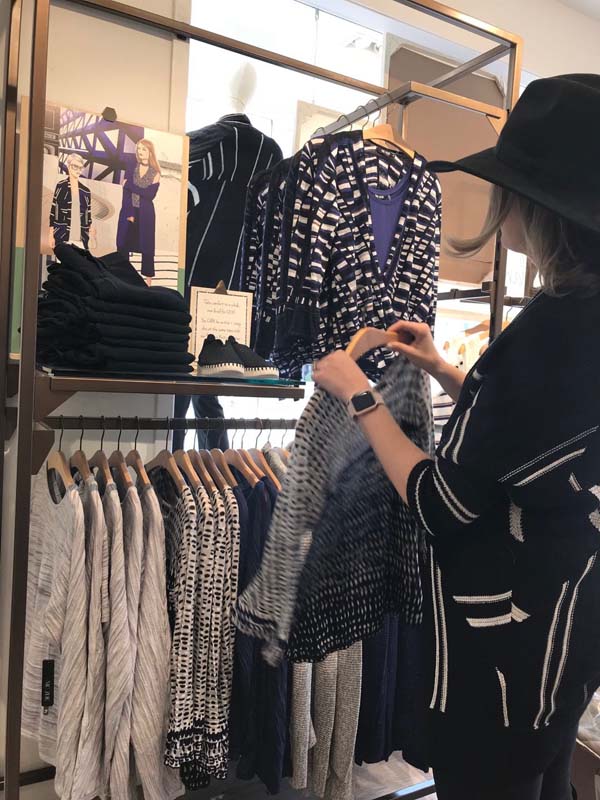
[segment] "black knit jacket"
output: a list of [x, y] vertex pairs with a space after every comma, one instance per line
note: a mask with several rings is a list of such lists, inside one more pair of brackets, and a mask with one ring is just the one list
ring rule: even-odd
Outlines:
[[409, 480], [409, 503], [429, 534], [433, 556], [429, 571], [429, 635], [431, 672], [428, 692], [430, 761], [434, 767], [527, 778], [542, 772], [571, 733], [600, 679], [600, 296], [552, 298], [540, 293], [491, 347], [466, 378], [456, 409], [447, 425], [434, 461], [426, 460], [416, 466]]

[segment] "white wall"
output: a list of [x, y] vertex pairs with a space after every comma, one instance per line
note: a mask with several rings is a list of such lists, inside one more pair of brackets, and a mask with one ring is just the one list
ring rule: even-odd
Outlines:
[[[176, 133], [185, 133], [185, 120], [188, 66], [188, 45], [165, 34], [157, 34], [146, 28], [140, 30], [130, 23], [117, 23], [100, 14], [77, 10], [73, 4], [52, 4], [50, 18], [47, 99], [87, 110], [102, 110], [107, 106], [113, 106], [121, 119]], [[168, 397], [83, 394], [72, 398], [55, 413], [71, 414], [141, 416], [165, 416], [172, 413], [172, 400]], [[8, 600], [11, 578], [11, 533], [18, 488], [15, 484], [16, 436], [6, 446], [6, 469], [2, 509], [3, 519], [2, 561], [0, 565], [0, 654], [7, 654], [8, 620]], [[190, 20], [189, 0], [153, 0], [143, 3], [144, 8], [169, 16]], [[25, 41], [20, 70], [21, 94], [26, 97], [30, 40], [31, 3], [25, 3], [23, 27]], [[6, 658], [0, 658], [0, 774], [4, 774], [4, 720], [6, 689]], [[42, 766], [33, 743], [22, 739], [21, 771]], [[23, 789], [21, 797], [34, 800], [54, 797], [51, 782]], [[98, 434], [84, 438], [84, 446], [91, 455], [98, 441]], [[140, 442], [155, 450], [152, 433], [140, 435]], [[69, 449], [77, 438], [65, 435], [65, 450]], [[127, 449], [134, 435], [123, 435], [123, 444]], [[106, 448], [117, 437], [107, 435]]]
[[[564, 73], [581, 72], [600, 72], [600, 20], [583, 14], [556, 0], [449, 0], [447, 4], [469, 15], [522, 36], [524, 40], [524, 70], [534, 76], [540, 77]], [[486, 40], [408, 8], [395, 0], [304, 0], [309, 4], [347, 17], [375, 29], [382, 29], [408, 41], [421, 41], [425, 48], [459, 59], [468, 57], [468, 50], [480, 52], [493, 46]], [[452, 38], [454, 46], [444, 45], [443, 38]], [[388, 21], [382, 20], [381, 15], [385, 15]]]

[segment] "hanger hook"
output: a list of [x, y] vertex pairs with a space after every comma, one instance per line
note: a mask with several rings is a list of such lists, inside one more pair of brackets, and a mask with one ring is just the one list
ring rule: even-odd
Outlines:
[[263, 423], [261, 419], [256, 417], [256, 421], [259, 426], [259, 431], [257, 435], [255, 445], [255, 449], [258, 449], [258, 445], [259, 439], [262, 434], [263, 430]]
[[238, 429], [237, 428], [237, 420], [234, 420], [235, 426], [232, 430], [230, 446], [231, 450], [235, 449], [234, 445], [235, 441], [235, 438], [237, 434]]
[[102, 433], [100, 441], [100, 451], [103, 451], [103, 447], [106, 430], [105, 418], [102, 414], [101, 421], [102, 429]]
[[117, 442], [117, 451], [120, 451], [120, 446], [122, 433], [123, 429], [122, 422], [122, 417], [120, 416], [118, 417], [119, 423], [119, 432]]
[[166, 430], [165, 449], [169, 450], [168, 449], [169, 443], [170, 423], [170, 418], [171, 417], [167, 416], [166, 421]]
[[60, 415], [60, 429], [61, 431], [59, 441], [59, 451], [62, 451], [62, 446], [64, 431], [64, 420], [63, 415]]
[[81, 415], [79, 416], [81, 433], [80, 435], [79, 450], [81, 451], [83, 448], [83, 439], [84, 433], [83, 416]]
[[362, 125], [360, 129], [364, 131], [369, 121], [369, 113], [365, 105], [363, 104], [362, 104], [358, 106], [359, 111], [361, 108], [364, 112], [365, 120]]
[[197, 452], [199, 449], [199, 421], [196, 417], [195, 422], [195, 435], [194, 439], [195, 443], [195, 448]]
[[136, 416], [136, 433], [134, 441], [134, 450], [137, 450], [138, 439], [140, 431], [140, 429], [139, 416]]
[[240, 449], [244, 450], [245, 436], [246, 438], [247, 428], [245, 423], [242, 430], [241, 443]]

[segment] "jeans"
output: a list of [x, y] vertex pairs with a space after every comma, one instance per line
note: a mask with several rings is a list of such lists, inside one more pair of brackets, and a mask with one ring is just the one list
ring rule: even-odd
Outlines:
[[573, 796], [570, 781], [571, 764], [576, 742], [576, 730], [568, 738], [566, 743], [556, 757], [543, 774], [524, 782], [499, 784], [498, 780], [491, 783], [483, 783], [472, 780], [467, 776], [453, 774], [451, 770], [434, 770], [437, 800], [572, 800]]
[[[175, 396], [174, 415], [178, 418], [185, 418], [191, 399], [196, 419], [209, 418], [224, 418], [224, 411], [217, 397], [211, 396], [195, 396], [191, 397], [187, 396]], [[229, 448], [228, 434], [225, 430], [213, 429], [215, 430], [199, 430], [196, 439], [198, 449], [220, 449], [224, 451]], [[186, 431], [176, 430], [173, 434], [173, 450], [183, 449]]]

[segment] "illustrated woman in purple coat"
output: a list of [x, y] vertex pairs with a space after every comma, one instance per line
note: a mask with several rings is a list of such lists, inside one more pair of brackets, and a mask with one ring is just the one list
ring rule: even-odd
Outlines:
[[155, 274], [155, 239], [156, 217], [153, 201], [160, 186], [161, 173], [153, 143], [145, 138], [136, 142], [135, 161], [126, 171], [126, 176], [123, 186], [123, 200], [118, 222], [117, 239], [117, 250], [128, 253], [135, 252], [142, 255], [142, 274], [149, 286]]

